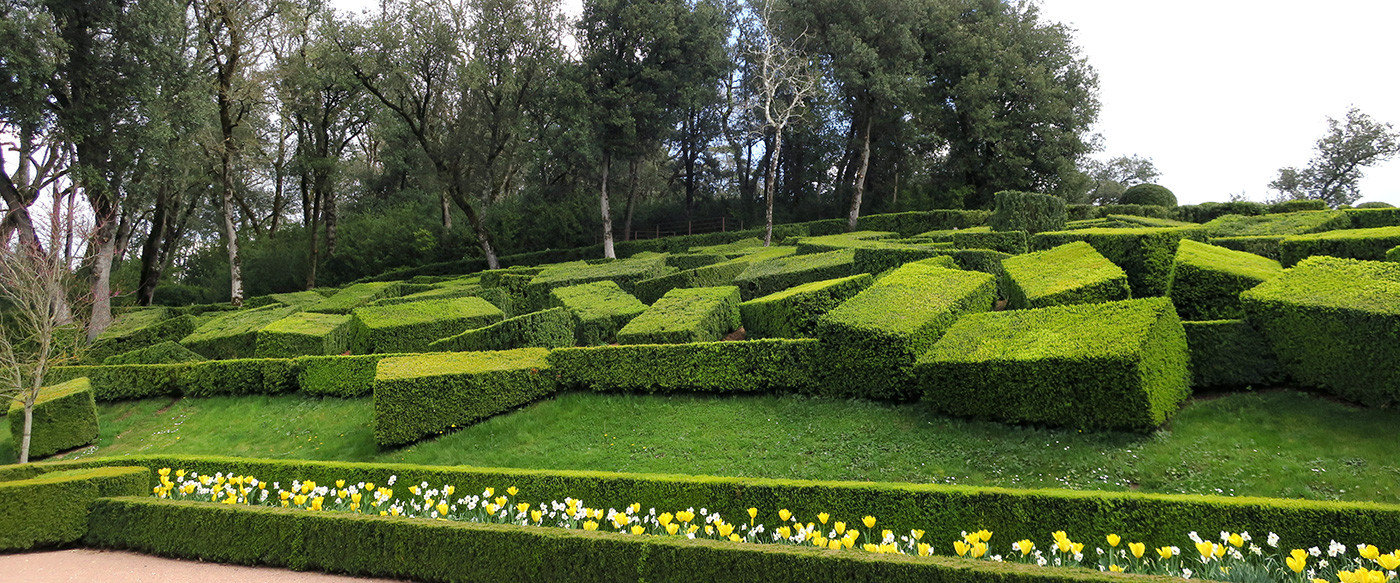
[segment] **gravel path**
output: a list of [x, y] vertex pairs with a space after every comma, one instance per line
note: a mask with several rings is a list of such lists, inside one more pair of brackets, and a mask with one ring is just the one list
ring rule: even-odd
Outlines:
[[238, 566], [163, 558], [123, 551], [84, 549], [73, 549], [8, 555], [0, 555], [0, 580], [9, 580], [10, 575], [29, 583], [91, 582], [112, 583], [146, 583], [158, 581], [198, 581], [227, 580], [272, 583], [396, 583], [386, 579], [374, 579], [294, 571], [273, 568]]

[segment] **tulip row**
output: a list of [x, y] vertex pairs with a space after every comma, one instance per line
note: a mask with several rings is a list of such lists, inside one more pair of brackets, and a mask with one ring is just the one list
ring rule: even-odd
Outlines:
[[1261, 548], [1248, 533], [1221, 532], [1219, 541], [1204, 540], [1195, 532], [1188, 533], [1193, 545], [1184, 553], [1176, 546], [1151, 547], [1110, 534], [1089, 554], [1085, 543], [1073, 541], [1063, 530], [1052, 533], [1048, 550], [1027, 539], [1013, 542], [1006, 553], [993, 553], [992, 531], [965, 532], [943, 550], [924, 540], [925, 531], [915, 529], [904, 533], [876, 529], [877, 519], [869, 515], [849, 524], [824, 513], [805, 523], [787, 509], [778, 509], [776, 527], [758, 523], [758, 508], [747, 508], [747, 518], [732, 522], [705, 508], [663, 512], [633, 504], [620, 509], [592, 508], [574, 497], [537, 505], [519, 500], [517, 488], [511, 487], [498, 494], [494, 488], [460, 496], [451, 484], [433, 488], [426, 482], [402, 487], [410, 496], [396, 496], [396, 475], [382, 484], [335, 482], [293, 481], [288, 487], [240, 475], [204, 475], [162, 467], [154, 494], [163, 498], [395, 516], [615, 532], [633, 535], [679, 536], [747, 543], [806, 545], [835, 550], [857, 549], [876, 553], [929, 556], [942, 551], [977, 560], [1015, 562], [1048, 566], [1079, 566], [1110, 572], [1153, 574], [1224, 581], [1277, 581], [1283, 583], [1387, 583], [1400, 567], [1400, 550], [1383, 554], [1375, 546], [1359, 545], [1353, 555], [1349, 547], [1333, 541], [1325, 552], [1317, 547], [1283, 552], [1277, 535], [1270, 533]]

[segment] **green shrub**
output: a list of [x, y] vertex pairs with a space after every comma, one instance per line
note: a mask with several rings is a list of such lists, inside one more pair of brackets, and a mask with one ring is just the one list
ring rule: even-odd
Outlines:
[[876, 246], [854, 248], [853, 272], [878, 275], [905, 264], [923, 260], [934, 259], [953, 269], [957, 265], [946, 254], [952, 250], [948, 247], [934, 246], [937, 244], [925, 244], [883, 243]]
[[1278, 261], [1280, 244], [1287, 236], [1276, 236], [1211, 237], [1207, 240], [1209, 244], [1261, 256]]
[[183, 372], [195, 363], [176, 364], [95, 366], [69, 366], [52, 368], [45, 381], [57, 383], [82, 377], [88, 377], [98, 401], [113, 401], [178, 396], [182, 393], [181, 380]]
[[857, 231], [846, 233], [814, 237], [805, 237], [797, 240], [797, 255], [804, 255], [851, 249], [869, 246], [875, 246], [895, 240], [899, 237], [899, 233], [884, 231]]
[[315, 356], [301, 357], [294, 360], [294, 366], [297, 372], [297, 385], [300, 390], [311, 395], [350, 398], [366, 397], [371, 395], [377, 366], [379, 360], [403, 354], [375, 354], [371, 355], [341, 356]]
[[1241, 298], [1248, 319], [1262, 331], [1286, 371], [1296, 382], [1329, 391], [1346, 399], [1377, 406], [1389, 405], [1400, 397], [1400, 310], [1400, 265], [1329, 257], [1315, 257], [1304, 260], [1281, 276], [1242, 293]]
[[1389, 207], [1360, 207], [1344, 211], [1345, 215], [1351, 220], [1351, 228], [1372, 228], [1394, 226], [1400, 226], [1400, 209]]
[[187, 348], [212, 359], [250, 358], [255, 356], [257, 332], [267, 325], [296, 313], [298, 308], [275, 304], [253, 309], [223, 313], [199, 327], [179, 342]]
[[1093, 228], [1070, 231], [1043, 233], [1034, 236], [1033, 247], [1038, 250], [1048, 249], [1074, 241], [1086, 241], [1101, 254], [1126, 272], [1133, 297], [1163, 296], [1169, 293], [1173, 277], [1176, 251], [1180, 240], [1197, 235], [1198, 231], [1192, 229], [1164, 228], [1104, 229]]
[[716, 245], [691, 247], [688, 252], [694, 254], [701, 254], [705, 255], [716, 254], [732, 258], [736, 256], [763, 249], [763, 243], [761, 238], [755, 237], [751, 237], [724, 244]]
[[1145, 183], [1135, 185], [1125, 190], [1120, 199], [1120, 204], [1129, 204], [1149, 206], [1177, 207], [1177, 200], [1174, 194], [1168, 189], [1159, 185]]
[[1182, 221], [1171, 219], [1140, 216], [1111, 214], [1106, 216], [1104, 220], [1114, 222], [1146, 227], [1200, 227], [1195, 223]]
[[768, 339], [739, 342], [712, 342], [660, 345], [628, 345], [554, 350], [549, 357], [550, 364], [564, 385], [598, 391], [683, 392], [738, 393], [814, 392], [817, 384], [811, 373], [821, 355], [819, 342], [812, 339]]
[[[95, 361], [100, 361], [106, 357], [124, 353], [169, 341], [177, 342], [194, 332], [203, 322], [199, 316], [185, 314], [166, 319], [161, 319], [128, 329], [116, 328], [116, 322], [99, 336], [89, 349], [87, 357]], [[124, 321], [129, 316], [125, 315], [117, 320]]]
[[1269, 206], [1269, 213], [1275, 214], [1296, 212], [1303, 211], [1317, 211], [1326, 210], [1328, 207], [1326, 201], [1313, 199], [1314, 200], [1292, 200], [1274, 203]]
[[1188, 240], [1182, 240], [1176, 256], [1175, 278], [1170, 294], [1181, 318], [1188, 320], [1218, 320], [1242, 318], [1244, 314], [1239, 301], [1239, 293], [1282, 274], [1282, 268], [1279, 262], [1260, 256]]
[[675, 273], [638, 282], [634, 289], [636, 298], [646, 304], [652, 304], [673, 289], [688, 288], [732, 286], [735, 278], [745, 270], [751, 262], [741, 258], [682, 271]]
[[576, 338], [578, 345], [589, 346], [614, 342], [618, 330], [646, 310], [647, 306], [620, 288], [614, 281], [602, 281], [593, 283], [557, 288], [551, 291], [551, 305], [566, 308], [574, 317]]
[[401, 295], [401, 282], [370, 282], [353, 284], [341, 290], [319, 303], [305, 309], [311, 312], [339, 314], [348, 314], [354, 309], [379, 299], [397, 296]]
[[693, 269], [726, 261], [731, 258], [723, 254], [707, 253], [681, 253], [671, 255], [666, 258], [666, 262], [668, 266], [683, 270]]
[[1285, 380], [1285, 374], [1272, 350], [1259, 331], [1246, 320], [1213, 320], [1209, 321], [1187, 321], [1183, 323], [1191, 356], [1192, 386], [1200, 388], [1228, 388], [1277, 386]]
[[389, 306], [368, 306], [353, 310], [351, 345], [355, 353], [424, 352], [431, 342], [466, 330], [478, 328], [503, 320], [506, 314], [482, 298], [465, 297], [452, 299], [432, 300]]
[[1264, 204], [1250, 201], [1239, 201], [1222, 203], [1214, 202], [1208, 202], [1196, 205], [1183, 205], [1173, 209], [1176, 219], [1188, 222], [1199, 223], [1205, 223], [1221, 216], [1229, 214], [1249, 216], [1268, 214], [1268, 209]]
[[295, 391], [297, 387], [297, 369], [295, 361], [288, 359], [234, 359], [236, 360], [211, 361], [185, 366], [180, 370], [177, 381], [180, 394], [189, 397], [204, 397], [226, 395], [280, 394]]
[[909, 263], [893, 271], [819, 319], [816, 332], [829, 353], [821, 370], [824, 390], [832, 395], [888, 399], [906, 399], [916, 396], [912, 386], [912, 366], [917, 358], [931, 347], [949, 326], [963, 314], [991, 310], [996, 297], [996, 279], [988, 274]]
[[1126, 215], [1151, 218], [1164, 219], [1170, 218], [1173, 209], [1164, 206], [1133, 204], [1109, 204], [1096, 207], [1097, 217], [1106, 217], [1112, 215]]
[[286, 293], [277, 293], [249, 298], [244, 301], [243, 308], [255, 308], [275, 304], [305, 309], [322, 303], [326, 298], [315, 290]]
[[379, 363], [374, 383], [374, 432], [376, 443], [385, 446], [402, 445], [473, 423], [554, 393], [558, 388], [546, 360], [549, 350], [540, 347], [498, 352], [437, 353], [383, 359]]
[[601, 281], [614, 281], [622, 290], [632, 293], [637, 282], [672, 273], [675, 269], [667, 266], [665, 255], [650, 255], [620, 260], [612, 260], [596, 264], [560, 264], [547, 267], [531, 279], [525, 291], [525, 296], [531, 307], [537, 308], [547, 306], [551, 289]]
[[1170, 301], [1162, 297], [1106, 303], [1065, 306], [969, 315], [956, 322], [916, 367], [924, 401], [939, 411], [961, 416], [1088, 429], [1150, 431], [1161, 425], [1190, 394], [1189, 354], [1183, 329]]
[[1255, 216], [1224, 215], [1202, 225], [1208, 237], [1284, 236], [1316, 233], [1351, 227], [1351, 219], [1341, 211], [1306, 211], [1301, 212]]
[[98, 339], [124, 337], [147, 328], [172, 317], [172, 312], [169, 308], [158, 306], [151, 307], [138, 307], [117, 315], [108, 327], [99, 334]]
[[512, 266], [507, 268], [492, 270], [486, 270], [478, 273], [480, 286], [489, 287], [506, 287], [517, 284], [518, 279], [523, 277], [526, 283], [546, 268], [538, 266]]
[[1016, 254], [1026, 253], [1028, 249], [1028, 232], [1016, 230], [1000, 231], [981, 230], [973, 228], [964, 230], [954, 231], [952, 235], [952, 241], [955, 247], [963, 249], [989, 249], [1005, 253]]
[[173, 341], [166, 341], [158, 344], [105, 358], [102, 363], [106, 365], [137, 364], [166, 364], [203, 361], [204, 357]]
[[[417, 302], [426, 300], [449, 299], [464, 297], [481, 297], [490, 301], [490, 298], [485, 297], [489, 291], [478, 284], [454, 284], [452, 285], [442, 285], [426, 291], [395, 297], [381, 299], [373, 301], [369, 305], [374, 306], [393, 305]], [[499, 292], [503, 290], [492, 289], [491, 292]]]
[[1304, 258], [1318, 255], [1365, 260], [1384, 260], [1387, 251], [1400, 244], [1400, 227], [1382, 227], [1378, 228], [1340, 230], [1286, 238], [1280, 244], [1280, 260], [1284, 266], [1292, 266]]
[[1381, 201], [1367, 201], [1355, 205], [1354, 209], [1391, 209], [1396, 208], [1395, 205]]
[[[92, 443], [98, 436], [98, 419], [93, 388], [88, 378], [78, 378], [44, 387], [40, 390], [32, 410], [32, 427], [29, 454], [30, 459], [37, 459]], [[17, 454], [22, 439], [24, 424], [23, 406], [18, 402], [13, 402], [7, 410], [12, 442]]]
[[307, 355], [329, 355], [346, 353], [350, 348], [351, 317], [345, 315], [303, 312], [294, 314], [265, 326], [256, 333], [256, 358], [285, 358]]
[[456, 352], [464, 351], [506, 350], [520, 348], [540, 347], [549, 348], [570, 347], [575, 345], [574, 317], [566, 308], [551, 308], [507, 319], [479, 328], [470, 330], [430, 343], [427, 350]]
[[1048, 306], [1103, 302], [1129, 299], [1129, 290], [1127, 276], [1124, 271], [1100, 254], [1089, 244], [1082, 241], [1076, 241], [1039, 252], [1009, 257], [1002, 261], [1006, 283], [1007, 307], [1011, 309], [1039, 308]]
[[765, 259], [751, 263], [733, 282], [739, 287], [741, 297], [746, 300], [767, 295], [805, 283], [848, 276], [853, 274], [854, 250], [845, 250]]
[[738, 288], [731, 286], [725, 287], [676, 289], [669, 292], [644, 312], [632, 320], [617, 333], [617, 339], [620, 344], [667, 344], [714, 341], [720, 339], [741, 326], [738, 305], [740, 301]]
[[869, 231], [894, 231], [905, 237], [919, 233], [934, 230], [964, 229], [986, 225], [991, 217], [992, 212], [980, 210], [933, 210], [867, 215], [859, 217], [858, 229]]
[[106, 497], [150, 495], [149, 470], [143, 467], [116, 466], [112, 467], [48, 472], [28, 479], [0, 482], [0, 552], [14, 552], [46, 547], [67, 546], [80, 542], [88, 530], [89, 513], [95, 500]]
[[994, 231], [1023, 231], [1032, 234], [1048, 231], [1056, 231], [1064, 229], [1067, 217], [1064, 199], [1055, 196], [1025, 192], [1011, 191], [1003, 191], [995, 194], [995, 210], [988, 222]]
[[1392, 262], [1400, 262], [1400, 245], [1388, 251], [1386, 255], [1386, 260]]
[[802, 338], [813, 337], [818, 319], [823, 315], [868, 287], [874, 281], [871, 275], [863, 273], [850, 277], [814, 282], [744, 302], [739, 306], [741, 319], [747, 338]]

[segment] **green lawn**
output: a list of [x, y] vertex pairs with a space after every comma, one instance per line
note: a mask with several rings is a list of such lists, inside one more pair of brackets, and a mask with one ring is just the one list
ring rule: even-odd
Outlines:
[[[1400, 502], [1400, 458], [1395, 457], [1395, 427], [1400, 426], [1400, 410], [1362, 410], [1291, 390], [1233, 394], [1190, 402], [1165, 429], [1149, 436], [1039, 429], [953, 419], [929, 413], [923, 406], [786, 397], [655, 396], [577, 393], [564, 395], [438, 438], [398, 450], [380, 451], [372, 441], [372, 401], [309, 398], [301, 395], [136, 401], [100, 405], [102, 433], [98, 445], [67, 456], [113, 456], [141, 453], [212, 454], [262, 457], [767, 477], [955, 483], [959, 484], [1273, 496]], [[0, 458], [13, 459], [8, 423], [0, 421]]]

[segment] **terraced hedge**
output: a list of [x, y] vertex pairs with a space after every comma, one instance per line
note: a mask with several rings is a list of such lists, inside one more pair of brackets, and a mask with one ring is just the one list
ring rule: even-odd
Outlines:
[[428, 347], [428, 351], [472, 351], [505, 350], [534, 347], [553, 348], [575, 346], [574, 318], [566, 308], [550, 308], [501, 321], [432, 342]]
[[307, 355], [328, 355], [341, 354], [351, 350], [351, 317], [347, 315], [301, 312], [271, 323], [257, 331], [255, 356], [259, 358], [285, 358]]
[[804, 255], [844, 250], [891, 242], [899, 237], [899, 233], [890, 231], [875, 231], [863, 230], [853, 232], [815, 237], [805, 237], [798, 240], [797, 245], [797, 254]]
[[1090, 245], [1082, 241], [1076, 241], [1039, 252], [1009, 257], [1002, 260], [1008, 309], [1040, 308], [1049, 306], [1104, 302], [1129, 299], [1129, 291], [1126, 273], [1100, 254]]
[[617, 332], [631, 320], [646, 310], [647, 306], [620, 288], [614, 281], [604, 281], [558, 288], [551, 291], [551, 305], [567, 308], [574, 318], [577, 344], [585, 346], [611, 343], [615, 340]]
[[[93, 389], [88, 378], [77, 378], [47, 386], [41, 389], [32, 409], [32, 428], [29, 455], [30, 459], [37, 459], [92, 443], [99, 436], [98, 418]], [[19, 402], [11, 402], [7, 410], [12, 444], [17, 455], [22, 440], [24, 424], [23, 407]]]
[[212, 359], [226, 359], [251, 358], [256, 356], [257, 332], [266, 326], [291, 315], [297, 312], [299, 308], [273, 304], [259, 308], [222, 313], [196, 329], [179, 342], [187, 348]]
[[739, 305], [740, 301], [738, 288], [731, 286], [721, 287], [676, 289], [669, 292], [639, 316], [635, 317], [616, 334], [619, 344], [671, 344], [693, 342], [705, 342], [718, 340], [740, 327]]
[[1191, 355], [1192, 386], [1207, 388], [1231, 388], [1276, 386], [1285, 381], [1286, 375], [1268, 343], [1257, 329], [1245, 320], [1184, 321], [1183, 325]]
[[[211, 317], [184, 314], [162, 319], [157, 316], [141, 316], [141, 319], [151, 319], [137, 325], [135, 320], [126, 320], [127, 315], [118, 318], [116, 322], [99, 336], [89, 349], [87, 358], [98, 362], [110, 356], [121, 354], [171, 341], [177, 342], [191, 334]], [[144, 311], [129, 314], [133, 316], [140, 313], [160, 314], [162, 310]], [[124, 320], [128, 324], [133, 324], [131, 328], [116, 325]]]
[[437, 353], [388, 358], [379, 361], [374, 383], [374, 434], [376, 443], [385, 446], [401, 445], [467, 425], [552, 394], [557, 391], [557, 384], [546, 360], [549, 350], [540, 347], [498, 352]]
[[432, 300], [389, 306], [370, 306], [354, 309], [351, 327], [351, 347], [355, 353], [423, 352], [431, 342], [471, 329], [479, 328], [503, 320], [506, 316], [499, 308], [476, 296], [450, 299]]
[[[924, 244], [887, 243], [859, 247], [854, 249], [853, 273], [864, 273], [878, 275], [907, 263], [943, 257], [949, 259], [951, 248], [938, 243]], [[956, 261], [937, 260], [950, 268], [957, 268]]]
[[734, 284], [734, 279], [746, 269], [752, 261], [742, 258], [694, 268], [663, 276], [640, 281], [636, 284], [634, 291], [637, 298], [647, 304], [654, 303], [673, 289], [730, 286]]
[[193, 362], [207, 360], [202, 356], [173, 341], [166, 341], [151, 346], [104, 358], [101, 364], [108, 365], [135, 364], [167, 364], [185, 362]]
[[560, 264], [546, 267], [537, 275], [531, 279], [525, 290], [525, 295], [531, 307], [543, 307], [547, 304], [550, 291], [557, 288], [601, 281], [614, 281], [622, 290], [632, 293], [637, 282], [669, 274], [676, 270], [666, 264], [666, 256], [654, 254], [592, 264]]
[[1034, 237], [1033, 246], [1036, 250], [1048, 249], [1074, 241], [1086, 241], [1100, 253], [1125, 271], [1133, 297], [1147, 297], [1169, 295], [1174, 273], [1175, 257], [1179, 242], [1184, 238], [1199, 238], [1200, 230], [1179, 228], [1143, 228], [1121, 229], [1090, 228], [1077, 230], [1041, 233]]
[[354, 309], [371, 303], [377, 300], [401, 295], [401, 282], [368, 282], [350, 285], [321, 302], [305, 309], [305, 311], [334, 314], [348, 314]]
[[747, 300], [767, 295], [805, 283], [848, 276], [853, 274], [854, 250], [843, 250], [775, 258], [752, 262], [733, 282], [739, 288], [742, 299]]
[[14, 552], [46, 547], [67, 546], [81, 541], [87, 532], [90, 509], [98, 498], [117, 496], [138, 496], [150, 493], [149, 478], [151, 471], [143, 467], [114, 466], [86, 469], [59, 470], [22, 478], [0, 481], [0, 552]]
[[1242, 318], [1244, 313], [1239, 301], [1240, 293], [1282, 274], [1283, 270], [1279, 262], [1260, 256], [1188, 240], [1182, 240], [1176, 256], [1175, 279], [1170, 294], [1181, 318], [1188, 320], [1217, 320]]
[[1341, 211], [1323, 211], [1319, 210], [1276, 214], [1267, 214], [1254, 216], [1226, 215], [1213, 219], [1202, 226], [1208, 237], [1281, 236], [1287, 236], [1322, 232], [1353, 227], [1351, 219]]
[[817, 381], [812, 373], [822, 354], [819, 342], [812, 339], [769, 339], [738, 342], [711, 342], [663, 345], [624, 345], [554, 350], [547, 358], [564, 386], [602, 391], [621, 391], [655, 393], [694, 392], [717, 393], [737, 393], [818, 392]]
[[1275, 260], [1280, 259], [1279, 248], [1281, 242], [1288, 236], [1276, 235], [1267, 235], [1263, 236], [1217, 237], [1212, 237], [1207, 240], [1208, 244], [1253, 254]]
[[848, 277], [814, 282], [744, 302], [739, 306], [741, 319], [747, 338], [804, 338], [813, 337], [820, 317], [865, 289], [874, 281], [871, 275], [864, 273]]
[[1380, 227], [1380, 228], [1340, 230], [1286, 238], [1280, 244], [1280, 259], [1285, 267], [1290, 267], [1307, 257], [1321, 255], [1336, 257], [1379, 261], [1384, 260], [1387, 251], [1400, 244], [1400, 227]]

